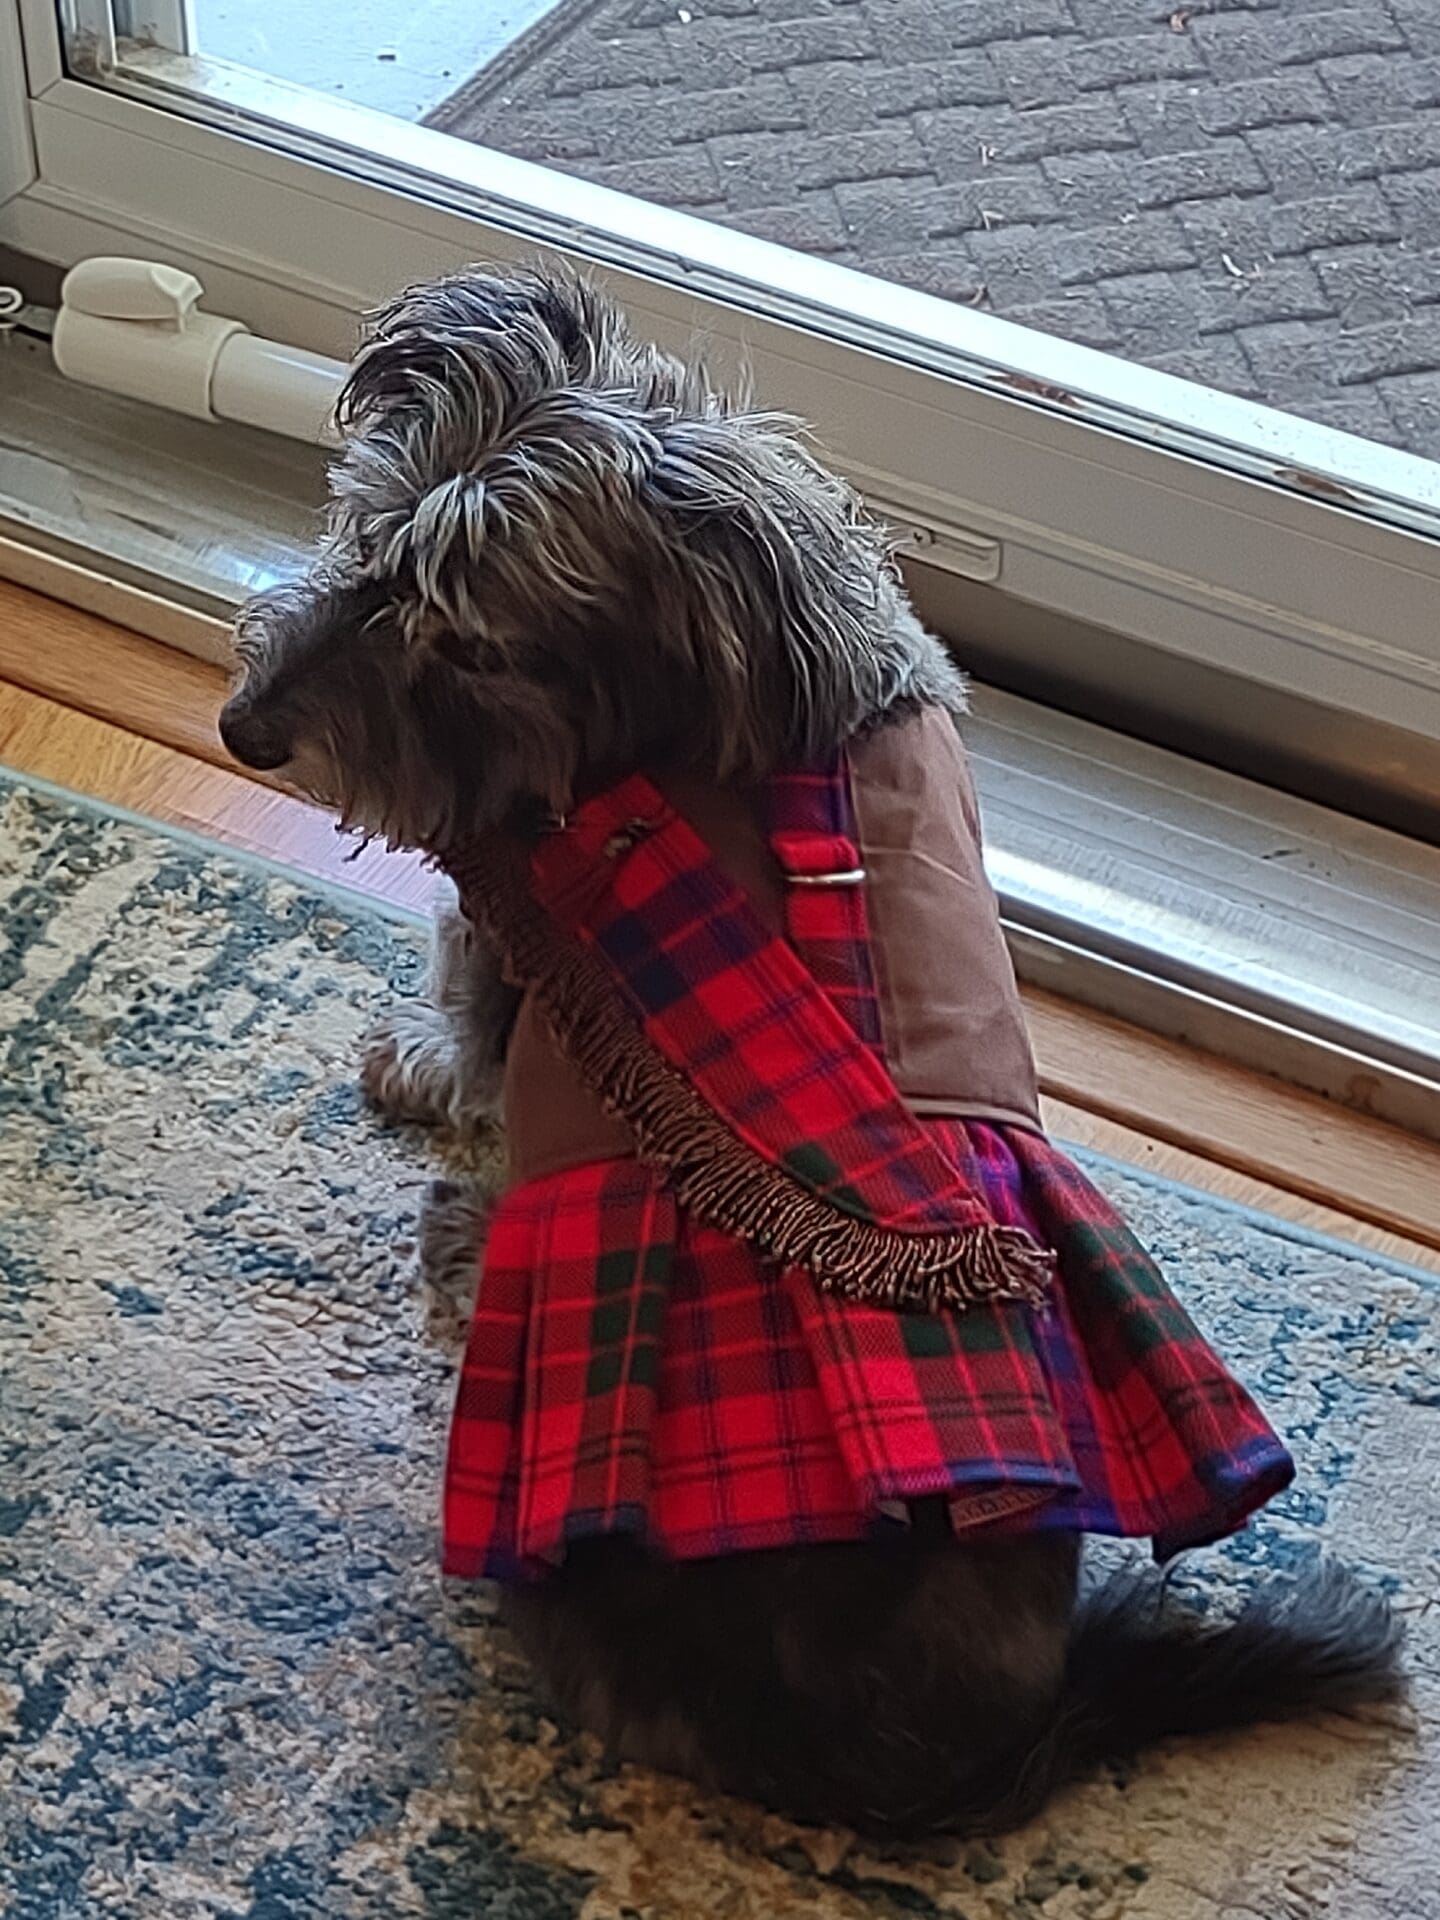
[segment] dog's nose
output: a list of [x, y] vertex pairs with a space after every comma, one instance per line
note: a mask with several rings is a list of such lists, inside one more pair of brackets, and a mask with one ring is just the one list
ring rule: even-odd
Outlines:
[[254, 712], [232, 701], [222, 709], [218, 724], [220, 736], [228, 752], [243, 765], [255, 771], [272, 771], [284, 765], [291, 757], [290, 746], [278, 729], [255, 716]]

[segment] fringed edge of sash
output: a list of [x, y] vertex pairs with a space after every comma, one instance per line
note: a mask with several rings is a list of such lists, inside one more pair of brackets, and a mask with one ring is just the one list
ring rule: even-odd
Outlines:
[[1023, 1229], [989, 1222], [944, 1232], [889, 1228], [840, 1213], [733, 1133], [686, 1080], [649, 1043], [597, 957], [555, 925], [533, 898], [525, 850], [490, 842], [483, 860], [451, 872], [468, 910], [474, 912], [498, 947], [516, 984], [534, 988], [551, 1035], [608, 1112], [631, 1129], [640, 1157], [668, 1175], [680, 1204], [719, 1229], [751, 1242], [774, 1261], [806, 1270], [821, 1288], [843, 1299], [910, 1312], [934, 1312], [1003, 1299], [1043, 1305], [1056, 1260]]

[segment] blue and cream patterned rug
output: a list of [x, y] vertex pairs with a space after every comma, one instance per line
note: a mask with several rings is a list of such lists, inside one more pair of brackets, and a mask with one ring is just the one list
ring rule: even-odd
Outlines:
[[634, 1770], [613, 1771], [545, 1716], [482, 1591], [447, 1590], [436, 1575], [436, 1504], [460, 1304], [424, 1298], [414, 1273], [412, 1227], [419, 1190], [444, 1164], [444, 1142], [385, 1129], [357, 1101], [351, 1059], [360, 1027], [423, 977], [423, 930], [361, 902], [44, 790], [0, 783], [0, 1914], [15, 1920], [398, 1920], [401, 1915], [511, 1920], [878, 1920], [928, 1914], [979, 1920], [1431, 1920], [1440, 1910], [1440, 1772], [1432, 1728], [1440, 1695], [1440, 1296], [1432, 1279], [1114, 1166], [1095, 1167], [1299, 1454], [1299, 1484], [1254, 1530], [1180, 1573], [1213, 1602], [1327, 1544], [1391, 1587], [1411, 1622], [1412, 1709], [1173, 1748], [1069, 1793], [1025, 1833], [936, 1857], [888, 1856]]

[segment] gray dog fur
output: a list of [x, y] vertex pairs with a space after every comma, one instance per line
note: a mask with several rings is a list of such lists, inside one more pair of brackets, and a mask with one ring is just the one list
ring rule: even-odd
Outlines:
[[[361, 831], [435, 852], [570, 802], [636, 768], [682, 767], [723, 783], [810, 758], [920, 702], [964, 710], [963, 682], [945, 650], [914, 618], [878, 532], [787, 422], [730, 404], [699, 369], [638, 342], [599, 294], [564, 275], [476, 270], [406, 293], [381, 315], [349, 378], [326, 538], [307, 577], [250, 605], [236, 634], [241, 667], [221, 730], [236, 758], [277, 772]], [[1060, 1534], [986, 1544], [955, 1538], [932, 1508], [903, 1547], [831, 1546], [665, 1565], [627, 1542], [592, 1542], [546, 1582], [508, 1595], [510, 1616], [563, 1714], [597, 1731], [618, 1755], [683, 1772], [807, 1818], [902, 1835], [1010, 1825], [1040, 1806], [1056, 1784], [1110, 1752], [1165, 1735], [1366, 1702], [1396, 1687], [1398, 1631], [1383, 1604], [1334, 1568], [1299, 1589], [1263, 1592], [1234, 1623], [1211, 1629], [1160, 1607], [1152, 1583], [1131, 1578], [1077, 1605], [1077, 1544]], [[362, 1073], [372, 1100], [394, 1115], [473, 1126], [494, 1114], [513, 997], [451, 895], [440, 902], [432, 1006], [396, 1010], [368, 1048]], [[421, 1231], [428, 1259], [451, 1277], [472, 1262], [481, 1221], [473, 1200], [450, 1189], [438, 1193]]]

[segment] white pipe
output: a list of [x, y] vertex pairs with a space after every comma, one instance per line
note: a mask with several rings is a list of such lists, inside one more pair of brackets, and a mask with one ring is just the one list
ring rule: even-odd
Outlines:
[[336, 437], [331, 423], [335, 402], [346, 371], [342, 364], [306, 350], [241, 331], [227, 339], [215, 364], [210, 385], [210, 405], [215, 415], [273, 433], [333, 445]]
[[59, 372], [74, 381], [209, 421], [228, 420], [311, 443], [334, 444], [333, 408], [347, 370], [339, 362], [252, 334], [241, 322], [198, 310], [203, 287], [194, 276], [164, 264], [100, 256], [77, 264], [64, 279], [52, 340], [52, 354]]

